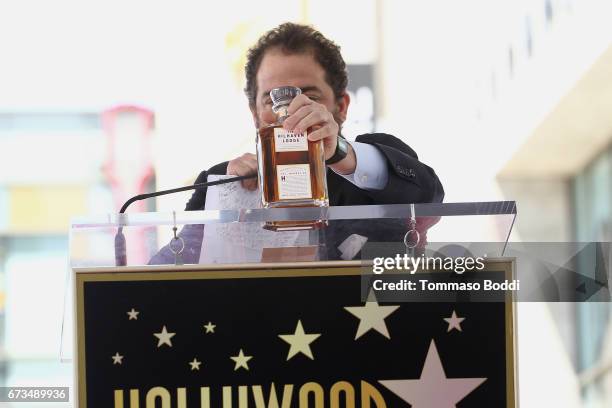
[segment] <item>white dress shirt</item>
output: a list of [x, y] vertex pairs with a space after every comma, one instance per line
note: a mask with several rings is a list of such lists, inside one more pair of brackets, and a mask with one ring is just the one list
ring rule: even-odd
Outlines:
[[356, 159], [356, 167], [354, 173], [345, 175], [335, 172], [360, 188], [367, 190], [382, 190], [386, 186], [388, 179], [388, 171], [386, 159], [382, 153], [375, 147], [369, 144], [352, 141], [348, 141], [351, 145], [355, 153]]

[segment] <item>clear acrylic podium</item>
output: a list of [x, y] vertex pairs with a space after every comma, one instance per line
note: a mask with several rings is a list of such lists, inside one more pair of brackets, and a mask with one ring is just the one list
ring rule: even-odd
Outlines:
[[[465, 303], [457, 312], [499, 323], [481, 329], [449, 334], [439, 323], [456, 311], [451, 303], [392, 305], [378, 325], [363, 328], [359, 310], [364, 307], [359, 291], [360, 266], [368, 259], [367, 244], [402, 244], [409, 250], [447, 248], [458, 243], [481, 243], [470, 248], [472, 256], [502, 257], [517, 213], [514, 201], [495, 202], [243, 210], [113, 214], [76, 218], [70, 229], [71, 291], [74, 297], [74, 311], [65, 312], [62, 358], [75, 361], [76, 406], [83, 407], [171, 407], [324, 406], [337, 406], [394, 407], [402, 403], [395, 379], [418, 379], [425, 358], [440, 359], [451, 379], [454, 366], [476, 391], [465, 389], [467, 406], [515, 406], [513, 308], [507, 304], [480, 306]], [[272, 231], [269, 226], [315, 221], [316, 227]], [[296, 336], [308, 336], [308, 343], [291, 343]], [[421, 362], [418, 368], [403, 367], [410, 359]], [[411, 355], [400, 365], [396, 357], [405, 352]], [[421, 329], [413, 328], [416, 315], [424, 325]], [[448, 352], [458, 346], [462, 353]], [[491, 343], [484, 350], [479, 342]]]
[[[116, 258], [126, 254], [127, 266], [139, 266], [153, 264], [194, 264], [260, 262], [263, 248], [300, 247], [317, 247], [315, 260], [324, 261], [355, 259], [352, 253], [346, 254], [339, 248], [352, 234], [366, 238], [356, 241], [356, 245], [366, 242], [403, 242], [412, 220], [416, 223], [415, 228], [420, 234], [420, 246], [438, 243], [485, 242], [495, 245], [489, 253], [494, 256], [502, 256], [516, 216], [516, 204], [511, 201], [495, 202], [399, 205], [353, 206], [318, 208], [258, 209], [250, 210], [202, 211], [167, 213], [110, 214], [77, 218], [72, 223], [70, 234], [70, 259], [72, 268], [117, 266]], [[263, 228], [267, 222], [322, 220], [328, 226], [308, 231], [270, 231]], [[125, 237], [125, 245], [116, 245], [115, 239], [120, 226]], [[173, 239], [175, 225], [182, 240], [163, 250]], [[178, 261], [172, 254], [182, 250]], [[222, 241], [222, 246], [209, 241]], [[344, 246], [352, 244], [350, 239]]]

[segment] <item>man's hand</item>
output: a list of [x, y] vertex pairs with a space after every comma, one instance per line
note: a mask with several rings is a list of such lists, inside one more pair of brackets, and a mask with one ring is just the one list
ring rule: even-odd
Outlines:
[[[294, 98], [288, 108], [289, 117], [284, 121], [284, 128], [292, 131], [296, 133], [302, 133], [311, 127], [311, 131], [308, 135], [308, 141], [314, 141], [323, 140], [326, 160], [333, 156], [336, 149], [339, 130], [339, 125], [334, 118], [333, 114], [329, 111], [325, 105], [315, 102], [302, 93]], [[356, 158], [353, 150], [349, 147], [349, 154], [345, 159], [331, 166], [336, 170], [344, 174], [350, 174], [354, 172], [356, 164]]]
[[[250, 153], [246, 153], [241, 156], [232, 160], [228, 164], [226, 174], [236, 176], [253, 175], [257, 174], [257, 158], [255, 154]], [[256, 190], [258, 185], [256, 178], [241, 181], [243, 188], [250, 190]]]

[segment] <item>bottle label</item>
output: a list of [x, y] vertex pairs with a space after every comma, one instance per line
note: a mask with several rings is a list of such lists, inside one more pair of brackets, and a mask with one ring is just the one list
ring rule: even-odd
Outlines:
[[286, 130], [282, 128], [274, 128], [275, 144], [275, 152], [285, 152], [304, 151], [308, 151], [308, 147], [307, 132], [298, 133], [294, 133]]
[[311, 182], [310, 175], [310, 164], [294, 164], [292, 165], [277, 165], [276, 168], [279, 199], [299, 199], [312, 198]]

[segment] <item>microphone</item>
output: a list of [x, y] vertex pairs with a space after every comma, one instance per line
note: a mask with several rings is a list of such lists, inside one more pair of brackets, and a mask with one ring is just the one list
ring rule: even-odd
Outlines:
[[[132, 203], [146, 199], [195, 189], [234, 182], [258, 177], [255, 175], [247, 175], [245, 176], [239, 176], [210, 182], [200, 183], [182, 187], [137, 195], [128, 199], [122, 206], [118, 214], [123, 214]], [[115, 256], [116, 266], [127, 266], [126, 243], [125, 237], [122, 231], [123, 227], [121, 224], [115, 237]]]

